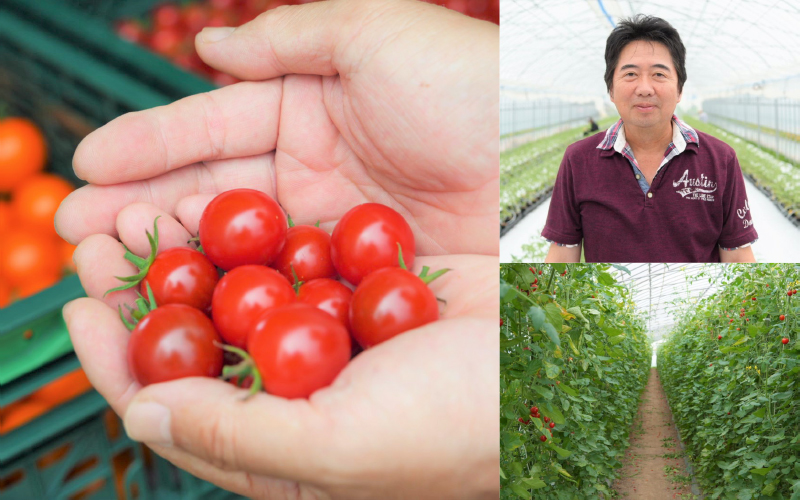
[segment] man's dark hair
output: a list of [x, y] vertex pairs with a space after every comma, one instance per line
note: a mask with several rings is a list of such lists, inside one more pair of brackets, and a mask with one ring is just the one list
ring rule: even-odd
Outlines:
[[685, 48], [676, 29], [671, 26], [667, 21], [657, 17], [638, 14], [632, 18], [622, 19], [612, 31], [607, 40], [605, 55], [606, 65], [605, 80], [609, 93], [612, 88], [614, 74], [622, 50], [630, 43], [637, 40], [644, 40], [658, 42], [666, 46], [670, 53], [677, 73], [679, 93], [682, 93], [683, 86], [687, 78], [685, 66]]

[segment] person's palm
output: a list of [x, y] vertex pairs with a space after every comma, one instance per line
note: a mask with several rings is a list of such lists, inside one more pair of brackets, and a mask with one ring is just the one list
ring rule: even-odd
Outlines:
[[[195, 193], [216, 193], [236, 187], [253, 187], [274, 195], [296, 222], [313, 223], [320, 219], [327, 230], [351, 207], [370, 200], [396, 208], [413, 226], [420, 254], [467, 253], [496, 254], [497, 239], [484, 237], [496, 231], [497, 190], [497, 69], [474, 63], [476, 59], [497, 60], [497, 28], [424, 3], [403, 1], [362, 3], [363, 9], [352, 12], [353, 1], [304, 6], [341, 20], [338, 30], [359, 31], [332, 48], [333, 57], [294, 57], [293, 51], [303, 49], [303, 41], [291, 40], [293, 48], [283, 50], [274, 29], [285, 24], [312, 22], [287, 10], [258, 18], [221, 42], [197, 44], [206, 61], [248, 81], [152, 110], [124, 115], [84, 139], [74, 158], [75, 173], [93, 184], [70, 195], [57, 215], [57, 226], [62, 236], [73, 244], [98, 231], [114, 235], [115, 218], [121, 209], [135, 201], [149, 202], [174, 215], [179, 200]], [[289, 71], [320, 73], [271, 78]], [[204, 197], [188, 212], [197, 212], [209, 198]], [[283, 68], [275, 61], [294, 61]]]

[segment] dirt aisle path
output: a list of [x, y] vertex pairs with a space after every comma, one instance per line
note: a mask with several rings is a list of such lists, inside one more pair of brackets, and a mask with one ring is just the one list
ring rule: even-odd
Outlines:
[[636, 500], [664, 500], [677, 499], [686, 500], [697, 498], [691, 494], [691, 483], [678, 442], [677, 430], [672, 419], [672, 415], [656, 369], [652, 368], [647, 386], [643, 395], [637, 416], [634, 422], [630, 438], [630, 446], [625, 455], [619, 479], [613, 485], [621, 499]]

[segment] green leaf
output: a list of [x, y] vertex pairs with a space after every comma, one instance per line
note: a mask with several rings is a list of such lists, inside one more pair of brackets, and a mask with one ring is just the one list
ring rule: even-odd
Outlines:
[[560, 339], [558, 333], [552, 324], [545, 322], [544, 329], [550, 340], [560, 347]]
[[769, 483], [762, 489], [761, 494], [764, 495], [771, 495], [776, 492], [777, 486], [777, 480], [776, 480]]
[[541, 386], [537, 385], [532, 385], [532, 389], [538, 393], [543, 397], [548, 400], [552, 399], [554, 395], [552, 391]]
[[503, 303], [507, 303], [512, 301], [516, 296], [516, 288], [510, 285], [504, 281], [500, 281], [500, 296], [502, 299]]
[[604, 285], [609, 286], [613, 285], [615, 283], [615, 279], [609, 274], [604, 272], [598, 274], [598, 282]]
[[532, 497], [525, 486], [520, 483], [515, 483], [510, 485], [510, 489], [515, 493], [521, 498], [526, 499], [531, 499]]
[[561, 448], [555, 445], [551, 444], [548, 446], [553, 449], [561, 458], [565, 458], [569, 457], [572, 453], [572, 452]]
[[559, 425], [563, 425], [565, 423], [565, 419], [562, 413], [557, 407], [553, 406], [552, 407], [548, 406], [547, 408], [540, 408], [540, 412], [545, 416], [550, 417], [552, 421]]
[[614, 337], [623, 334], [623, 331], [620, 329], [614, 328], [607, 326], [603, 326], [602, 329], [610, 337]]
[[561, 331], [563, 320], [561, 314], [561, 310], [556, 304], [550, 303], [545, 306], [545, 313], [547, 320], [551, 324], [552, 324], [556, 331]]
[[572, 338], [568, 336], [568, 340], [570, 347], [575, 355], [577, 355], [580, 353], [579, 352], [574, 343]]
[[538, 489], [546, 487], [546, 483], [540, 479], [535, 477], [523, 479], [520, 481], [525, 484], [528, 488], [533, 489]]
[[501, 466], [500, 471], [500, 477], [503, 479], [507, 479], [507, 477], [506, 477], [502, 468]]
[[570, 313], [581, 319], [585, 324], [589, 325], [589, 321], [588, 320], [583, 314], [580, 307], [578, 306], [574, 306], [576, 307], [569, 308], [566, 310]]
[[740, 345], [746, 342], [751, 338], [746, 335], [744, 336], [733, 344], [735, 346]]
[[533, 327], [538, 330], [542, 329], [545, 319], [545, 313], [539, 306], [533, 306], [528, 310], [527, 315], [531, 320]]
[[547, 378], [553, 379], [557, 377], [560, 373], [560, 369], [558, 366], [548, 362], [549, 361], [543, 361], [544, 366], [546, 371]]
[[562, 384], [557, 385], [558, 388], [571, 396], [576, 397], [578, 396], [578, 392], [574, 389], [573, 389], [564, 383], [560, 383]]
[[626, 339], [625, 333], [621, 335], [610, 338], [609, 342], [613, 345], [616, 345], [620, 343]]
[[751, 469], [749, 473], [755, 474], [762, 475], [760, 476], [765, 476], [775, 467], [774, 465], [768, 468]]
[[507, 452], [511, 452], [522, 446], [522, 442], [519, 435], [506, 432], [504, 434], [503, 444], [504, 448]]
[[612, 267], [625, 272], [629, 275], [631, 275], [631, 271], [626, 267], [618, 264], [612, 264]]

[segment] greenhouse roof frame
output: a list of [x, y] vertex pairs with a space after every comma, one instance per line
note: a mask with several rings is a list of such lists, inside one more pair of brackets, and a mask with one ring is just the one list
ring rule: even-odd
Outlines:
[[800, 3], [789, 0], [501, 0], [500, 83], [525, 86], [535, 92], [589, 96], [607, 96], [603, 77], [605, 69], [604, 53], [606, 40], [614, 23], [621, 18], [640, 13], [662, 17], [677, 29], [687, 50], [686, 64], [688, 79], [683, 96], [709, 95], [734, 88], [757, 88], [767, 82], [800, 76], [800, 23]]

